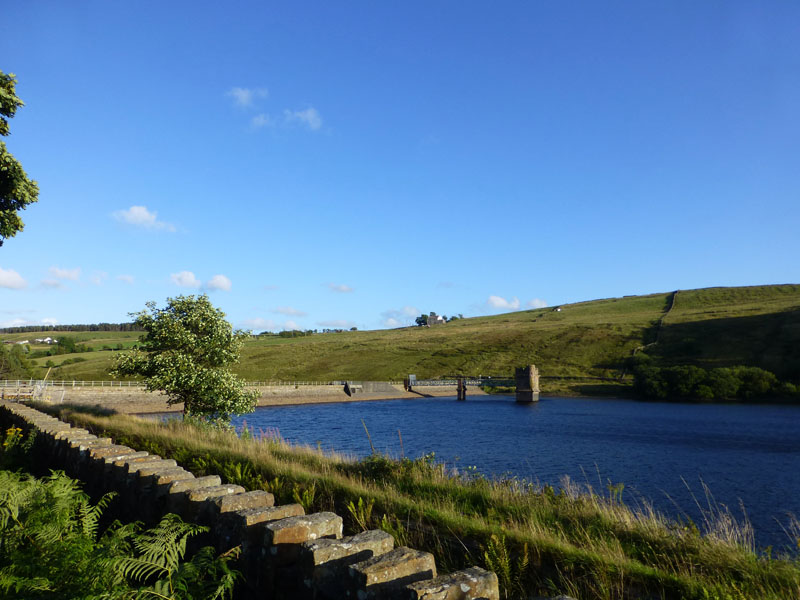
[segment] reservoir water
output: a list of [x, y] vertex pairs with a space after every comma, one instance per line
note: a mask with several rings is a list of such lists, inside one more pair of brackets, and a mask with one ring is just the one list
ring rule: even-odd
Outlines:
[[[371, 452], [362, 421], [366, 424], [376, 450], [395, 456], [401, 456], [400, 430], [404, 455], [413, 459], [434, 451], [436, 459], [462, 471], [471, 465], [489, 477], [514, 476], [557, 487], [565, 474], [578, 483], [591, 485], [596, 492], [608, 494], [607, 485], [624, 483], [623, 501], [634, 506], [644, 497], [669, 516], [687, 516], [699, 524], [709, 504], [726, 505], [736, 517], [742, 517], [741, 504], [754, 528], [757, 546], [781, 548], [795, 543], [784, 530], [790, 512], [800, 517], [800, 405], [698, 404], [579, 398], [542, 398], [540, 402], [528, 405], [518, 404], [510, 396], [472, 396], [462, 403], [451, 397], [272, 407], [263, 407], [243, 418], [254, 431], [276, 428], [286, 441], [362, 457]], [[714, 498], [707, 497], [705, 485]]]

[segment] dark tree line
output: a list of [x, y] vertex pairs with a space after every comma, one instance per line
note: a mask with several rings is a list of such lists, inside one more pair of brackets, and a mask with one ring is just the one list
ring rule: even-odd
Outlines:
[[691, 365], [660, 367], [649, 364], [645, 359], [634, 366], [634, 387], [637, 394], [643, 397], [656, 399], [751, 400], [773, 397], [792, 398], [800, 397], [800, 387], [792, 383], [779, 380], [772, 372], [756, 367], [740, 366], [706, 369]]
[[136, 331], [144, 331], [141, 327], [134, 323], [100, 323], [98, 324], [49, 325], [34, 325], [0, 328], [0, 333], [27, 333], [51, 331], [85, 332], [104, 331], [117, 331], [121, 332]]

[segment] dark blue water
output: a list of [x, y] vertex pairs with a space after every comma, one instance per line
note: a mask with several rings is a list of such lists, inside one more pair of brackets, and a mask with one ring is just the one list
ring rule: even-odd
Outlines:
[[479, 396], [460, 403], [453, 398], [398, 400], [260, 408], [245, 418], [249, 427], [256, 429], [277, 428], [286, 441], [359, 456], [369, 455], [371, 449], [361, 421], [365, 421], [376, 449], [399, 457], [402, 451], [397, 430], [401, 432], [405, 456], [415, 458], [434, 451], [437, 460], [462, 470], [471, 465], [488, 476], [510, 475], [557, 486], [564, 475], [607, 495], [607, 484], [624, 483], [623, 501], [633, 506], [643, 497], [664, 513], [674, 517], [684, 514], [701, 524], [704, 517], [696, 504], [709, 507], [703, 483], [712, 491], [714, 503], [729, 506], [736, 517], [742, 515], [739, 505], [743, 504], [756, 533], [756, 545], [780, 547], [795, 543], [780, 527], [788, 522], [787, 512], [800, 516], [800, 405], [691, 404], [644, 402], [611, 399], [545, 398], [533, 405], [516, 404], [509, 396]]

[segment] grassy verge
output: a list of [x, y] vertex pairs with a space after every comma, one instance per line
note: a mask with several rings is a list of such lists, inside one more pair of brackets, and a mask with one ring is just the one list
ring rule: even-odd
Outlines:
[[332, 510], [343, 516], [348, 533], [379, 526], [396, 536], [397, 542], [433, 552], [442, 573], [478, 563], [497, 572], [506, 598], [526, 598], [532, 593], [566, 593], [581, 599], [643, 598], [708, 600], [781, 599], [800, 597], [800, 564], [796, 556], [766, 557], [754, 553], [746, 526], [735, 523], [728, 514], [710, 515], [701, 532], [694, 524], [670, 522], [648, 507], [635, 509], [625, 506], [614, 491], [606, 497], [567, 484], [559, 491], [517, 480], [496, 481], [451, 473], [428, 459], [394, 461], [377, 455], [361, 461], [290, 446], [266, 435], [242, 440], [229, 433], [201, 430], [175, 421], [165, 424], [116, 415], [101, 416], [60, 408], [61, 417], [135, 447], [173, 458], [197, 475], [217, 473], [229, 482], [273, 492], [279, 502], [301, 502], [307, 511]]

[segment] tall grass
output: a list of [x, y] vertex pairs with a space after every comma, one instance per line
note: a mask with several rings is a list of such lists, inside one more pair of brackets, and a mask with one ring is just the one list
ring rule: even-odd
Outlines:
[[205, 431], [174, 421], [165, 424], [120, 416], [98, 416], [62, 409], [61, 417], [115, 438], [122, 443], [170, 457], [199, 475], [217, 473], [230, 482], [274, 493], [278, 502], [302, 501], [308, 510], [332, 510], [344, 517], [346, 530], [353, 534], [366, 528], [383, 527], [402, 542], [434, 553], [442, 573], [478, 563], [498, 572], [506, 598], [522, 598], [531, 593], [569, 593], [577, 598], [604, 600], [620, 598], [707, 599], [727, 600], [800, 598], [800, 565], [796, 554], [766, 556], [755, 554], [747, 527], [713, 504], [703, 523], [669, 521], [645, 502], [633, 508], [623, 503], [619, 486], [604, 494], [567, 480], [557, 489], [516, 479], [492, 480], [470, 474], [453, 473], [430, 458], [394, 460], [378, 454], [359, 461], [346, 457], [288, 445], [275, 435], [237, 437], [229, 433]]

